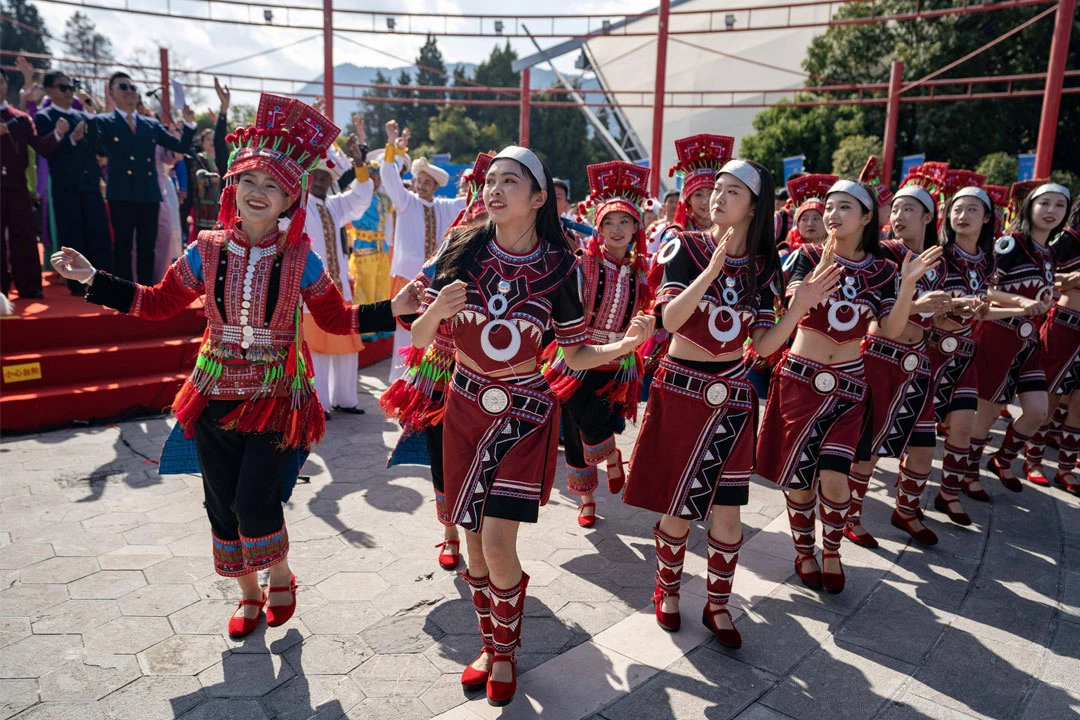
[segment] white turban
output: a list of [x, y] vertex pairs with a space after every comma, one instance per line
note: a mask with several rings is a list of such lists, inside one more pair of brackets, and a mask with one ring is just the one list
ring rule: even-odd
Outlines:
[[421, 157], [412, 163], [412, 173], [414, 177], [421, 172], [430, 176], [441, 187], [446, 186], [450, 178], [448, 173], [441, 168], [428, 162], [426, 158]]

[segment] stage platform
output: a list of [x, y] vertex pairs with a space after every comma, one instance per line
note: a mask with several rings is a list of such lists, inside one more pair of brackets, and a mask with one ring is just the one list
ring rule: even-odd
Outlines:
[[[166, 321], [150, 321], [128, 317], [71, 295], [62, 280], [49, 271], [44, 276], [44, 298], [23, 300], [14, 295], [15, 315], [0, 317], [0, 433], [25, 433], [66, 426], [107, 422], [166, 411], [182, 381], [191, 372], [206, 322], [201, 300]], [[361, 367], [380, 361], [392, 353], [392, 337], [366, 344], [359, 361]]]

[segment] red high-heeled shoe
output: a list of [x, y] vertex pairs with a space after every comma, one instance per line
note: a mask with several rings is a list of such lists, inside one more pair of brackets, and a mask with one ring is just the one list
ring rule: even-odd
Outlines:
[[440, 548], [440, 552], [438, 556], [438, 561], [441, 567], [447, 570], [455, 570], [460, 561], [460, 554], [459, 550], [460, 544], [460, 540], [444, 540], [443, 542], [435, 545], [436, 548]]
[[1042, 469], [1041, 464], [1035, 464], [1025, 461], [1023, 465], [1023, 471], [1028, 481], [1038, 486], [1049, 486], [1051, 483], [1050, 479], [1045, 476]]
[[[592, 528], [596, 522], [595, 510], [596, 504], [595, 502], [587, 502], [589, 503], [584, 503], [578, 507], [579, 513], [577, 519], [579, 525], [584, 528]], [[582, 514], [582, 511], [590, 507], [593, 508], [593, 514], [589, 515]]]
[[1055, 476], [1054, 483], [1061, 486], [1066, 491], [1075, 494], [1080, 495], [1080, 482], [1077, 482], [1078, 473], [1070, 472], [1058, 472]]
[[937, 544], [938, 538], [935, 533], [924, 525], [921, 529], [917, 530], [913, 528], [913, 522], [917, 519], [914, 516], [910, 518], [906, 517], [897, 510], [894, 509], [891, 518], [891, 524], [895, 527], [909, 534], [919, 545], [930, 546]]
[[229, 636], [235, 639], [243, 637], [251, 633], [257, 627], [262, 610], [268, 598], [265, 592], [260, 600], [246, 599], [239, 600], [237, 611], [246, 606], [256, 606], [260, 609], [253, 618], [249, 618], [243, 615], [236, 615], [234, 610], [234, 615], [229, 619], [227, 628]]
[[492, 671], [496, 662], [509, 662], [512, 667], [512, 681], [506, 682], [493, 680], [493, 672], [489, 675], [486, 685], [486, 691], [489, 705], [497, 707], [505, 706], [511, 702], [516, 692], [517, 681], [516, 664], [516, 656], [501, 656], [495, 653], [492, 665]]
[[834, 594], [842, 592], [845, 586], [846, 578], [841, 564], [839, 572], [829, 572], [824, 570], [824, 562], [826, 557], [835, 557], [839, 565], [840, 557], [839, 551], [823, 550], [822, 555], [822, 568], [821, 575], [823, 588], [827, 593]]
[[296, 607], [296, 598], [297, 584], [295, 575], [291, 575], [290, 586], [269, 587], [267, 597], [274, 592], [290, 592], [292, 600], [289, 604], [281, 605], [273, 605], [267, 604], [265, 611], [268, 626], [275, 627], [282, 625], [288, 621], [294, 614]]
[[658, 585], [655, 589], [653, 599], [657, 624], [663, 629], [668, 632], [676, 632], [680, 630], [681, 626], [681, 614], [677, 611], [673, 613], [663, 612], [662, 607], [663, 601], [665, 597], [680, 597], [678, 592], [666, 592]]
[[[475, 668], [470, 663], [463, 671], [461, 675], [461, 683], [464, 689], [468, 691], [474, 691], [482, 689], [486, 687], [490, 674], [490, 667], [486, 670], [482, 670]], [[490, 655], [494, 656], [494, 648], [485, 647], [481, 650], [481, 654], [477, 659], [473, 661], [475, 663], [486, 655]]]
[[1022, 492], [1023, 488], [1021, 481], [1015, 476], [1006, 477], [1004, 473], [1007, 471], [1011, 472], [1011, 468], [1005, 467], [1001, 467], [996, 454], [990, 458], [986, 468], [995, 476], [996, 476], [1005, 488], [1013, 492]]
[[795, 561], [795, 569], [796, 573], [804, 585], [809, 588], [814, 590], [818, 590], [822, 589], [822, 574], [819, 567], [814, 570], [809, 572], [804, 572], [802, 568], [804, 561], [813, 560], [816, 566], [816, 558], [812, 555], [807, 555], [797, 554]]
[[717, 626], [715, 619], [717, 615], [726, 615], [731, 622], [732, 620], [730, 612], [726, 607], [719, 610], [711, 611], [710, 612], [708, 602], [703, 609], [702, 620], [703, 625], [713, 633], [719, 643], [724, 646], [733, 649], [739, 649], [742, 645], [742, 640], [741, 635], [732, 622], [732, 627], [723, 629]]
[[962, 508], [958, 511], [954, 511], [949, 508], [952, 503], [960, 504], [958, 498], [950, 500], [943, 497], [939, 492], [934, 499], [934, 505], [935, 509], [946, 514], [952, 522], [962, 526], [970, 526], [972, 521], [970, 517]]
[[[622, 454], [620, 449], [616, 449], [614, 454], [617, 454], [617, 460], [614, 464], [609, 459], [607, 463], [607, 484], [609, 491], [613, 494], [619, 494], [624, 487], [625, 479], [625, 474], [623, 468]], [[617, 471], [617, 474], [613, 474], [613, 469]]]

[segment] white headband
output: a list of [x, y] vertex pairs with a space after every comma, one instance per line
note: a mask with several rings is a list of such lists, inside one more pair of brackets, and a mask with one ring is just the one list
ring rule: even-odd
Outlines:
[[1040, 195], [1048, 193], [1056, 193], [1064, 195], [1068, 203], [1071, 202], [1071, 195], [1069, 189], [1063, 185], [1056, 183], [1045, 183], [1036, 188], [1030, 195], [1030, 198], [1033, 199]]
[[826, 198], [831, 194], [839, 192], [851, 195], [857, 199], [867, 210], [871, 210], [876, 207], [876, 203], [868, 191], [858, 183], [848, 180], [839, 180], [830, 187], [826, 194]]
[[988, 210], [993, 210], [993, 204], [988, 194], [981, 188], [973, 186], [969, 186], [959, 190], [954, 196], [953, 200], [963, 197], [974, 197], [982, 201], [986, 206]]
[[496, 160], [503, 158], [513, 159], [526, 167], [532, 174], [542, 190], [547, 190], [548, 179], [541, 162], [537, 156], [529, 149], [518, 146], [512, 145], [502, 149], [492, 160], [492, 164]]
[[908, 185], [898, 190], [895, 194], [893, 202], [902, 197], [910, 197], [915, 199], [923, 205], [928, 212], [934, 213], [936, 207], [933, 198], [929, 192], [923, 188], [917, 185]]
[[758, 170], [745, 161], [736, 159], [728, 161], [718, 172], [717, 176], [724, 173], [731, 174], [747, 185], [755, 195], [760, 195], [761, 189], [761, 176]]

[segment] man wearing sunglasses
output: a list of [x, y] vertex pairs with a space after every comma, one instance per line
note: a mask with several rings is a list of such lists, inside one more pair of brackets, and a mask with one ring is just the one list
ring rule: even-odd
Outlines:
[[[101, 173], [95, 154], [95, 148], [99, 141], [97, 126], [87, 113], [75, 107], [75, 88], [72, 79], [60, 72], [45, 73], [43, 82], [50, 104], [38, 111], [34, 119], [39, 136], [47, 136], [63, 118], [71, 129], [66, 138], [47, 154], [50, 174], [49, 206], [55, 221], [58, 244], [76, 249], [97, 266], [112, 271], [112, 252], [108, 216], [100, 190]], [[73, 295], [82, 295], [84, 286], [76, 281], [67, 280], [69, 289]]]
[[113, 233], [113, 257], [114, 275], [132, 280], [132, 244], [134, 239], [136, 251], [136, 281], [142, 284], [153, 285], [155, 254], [161, 196], [155, 160], [155, 145], [186, 155], [191, 154], [195, 125], [195, 112], [187, 106], [183, 108], [183, 131], [179, 138], [167, 131], [157, 119], [141, 115], [136, 111], [139, 100], [138, 88], [127, 74], [118, 71], [109, 78], [108, 90], [116, 106], [116, 111], [92, 116], [100, 142], [108, 156], [107, 187], [106, 194]]

